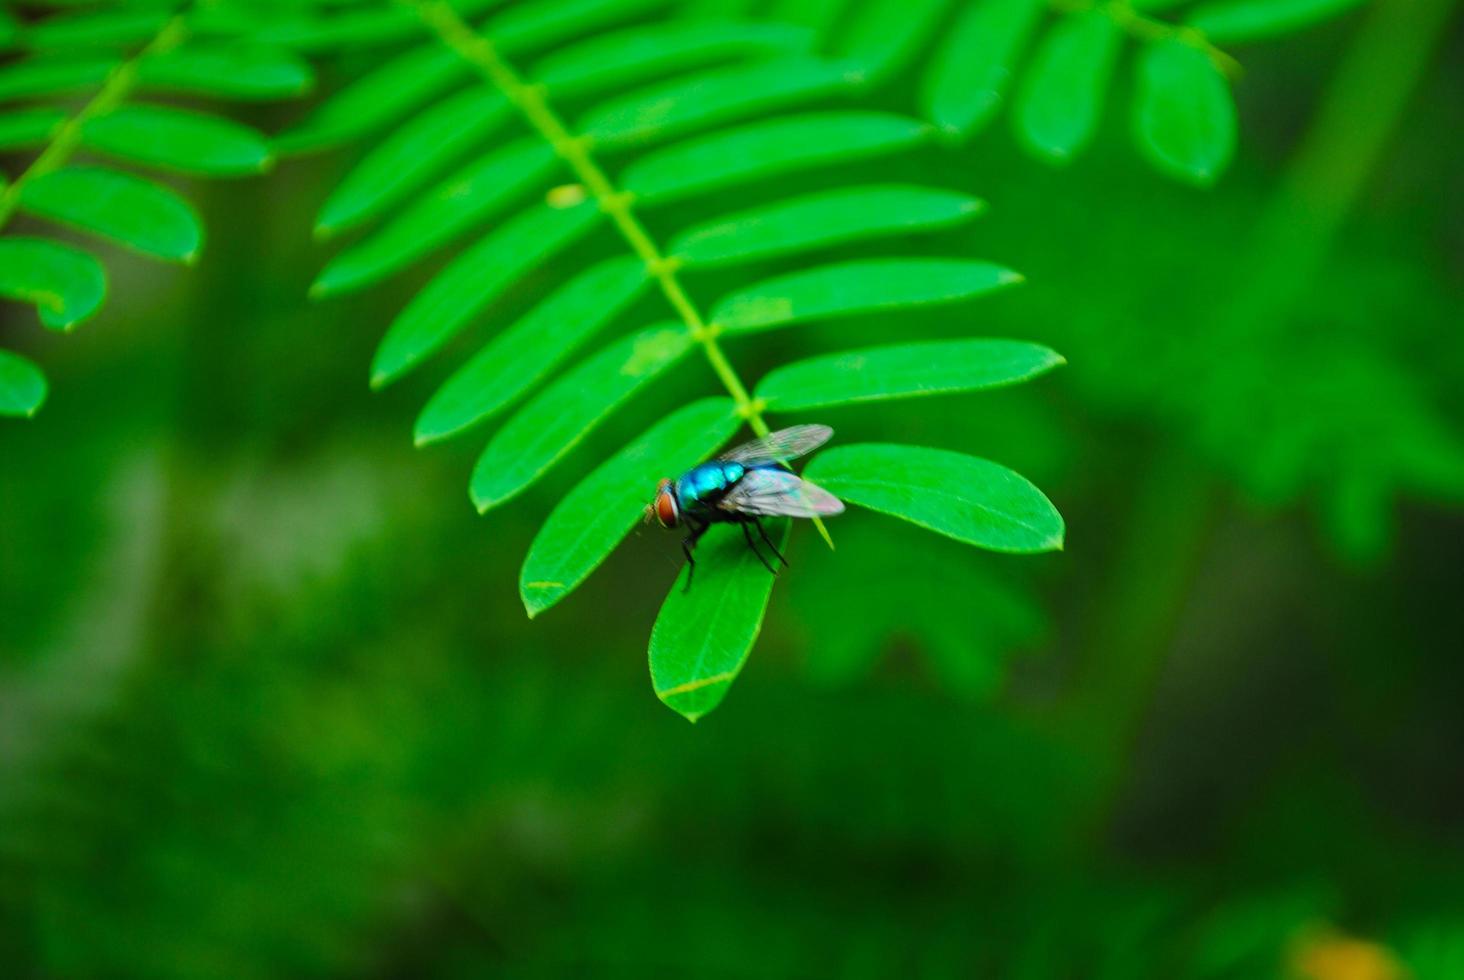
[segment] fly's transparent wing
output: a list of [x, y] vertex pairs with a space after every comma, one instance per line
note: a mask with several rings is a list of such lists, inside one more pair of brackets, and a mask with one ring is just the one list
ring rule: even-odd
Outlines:
[[829, 440], [834, 431], [827, 425], [810, 424], [790, 427], [771, 433], [765, 437], [739, 446], [721, 455], [719, 459], [738, 462], [749, 468], [790, 461], [811, 452]]
[[794, 473], [779, 469], [750, 469], [718, 503], [719, 507], [731, 511], [761, 516], [784, 516], [806, 518], [817, 516], [832, 516], [843, 512], [844, 504], [827, 491], [803, 480]]

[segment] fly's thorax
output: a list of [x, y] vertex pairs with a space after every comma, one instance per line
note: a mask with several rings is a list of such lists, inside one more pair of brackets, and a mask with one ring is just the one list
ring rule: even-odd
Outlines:
[[712, 461], [700, 465], [687, 472], [677, 481], [676, 492], [682, 507], [688, 509], [715, 499], [734, 485], [747, 471], [741, 463], [730, 461]]

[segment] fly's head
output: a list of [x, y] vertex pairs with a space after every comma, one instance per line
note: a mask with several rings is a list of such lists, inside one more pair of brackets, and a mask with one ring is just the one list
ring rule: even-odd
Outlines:
[[675, 528], [679, 522], [679, 507], [673, 489], [673, 482], [667, 478], [659, 482], [655, 496], [651, 504], [647, 505], [644, 514], [644, 522], [649, 524], [653, 519], [664, 528]]

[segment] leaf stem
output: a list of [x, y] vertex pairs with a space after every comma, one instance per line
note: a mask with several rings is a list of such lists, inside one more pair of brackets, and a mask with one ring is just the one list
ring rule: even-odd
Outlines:
[[1062, 13], [1097, 11], [1107, 16], [1131, 36], [1145, 42], [1155, 42], [1170, 39], [1175, 39], [1205, 52], [1220, 71], [1233, 79], [1239, 77], [1244, 71], [1235, 58], [1211, 43], [1202, 31], [1187, 25], [1173, 24], [1147, 15], [1135, 9], [1129, 0], [1049, 0], [1050, 6]]
[[18, 209], [22, 190], [28, 181], [58, 170], [67, 163], [80, 144], [84, 125], [90, 120], [115, 109], [128, 97], [136, 86], [140, 63], [147, 58], [172, 50], [184, 41], [188, 34], [185, 13], [179, 13], [170, 19], [148, 43], [129, 59], [114, 68], [92, 99], [62, 124], [52, 137], [48, 145], [14, 181], [0, 192], [0, 229], [5, 225]]
[[[771, 430], [763, 417], [761, 403], [753, 399], [717, 341], [721, 327], [705, 320], [677, 276], [679, 260], [665, 256], [634, 212], [632, 194], [618, 190], [591, 154], [591, 139], [573, 134], [549, 104], [545, 87], [524, 81], [488, 38], [475, 31], [446, 0], [403, 0], [443, 42], [476, 68], [518, 108], [533, 129], [546, 140], [596, 200], [635, 254], [642, 260], [693, 339], [699, 343], [713, 371], [734, 400], [739, 413], [757, 436], [767, 436]], [[822, 520], [813, 519], [824, 540], [833, 546]]]

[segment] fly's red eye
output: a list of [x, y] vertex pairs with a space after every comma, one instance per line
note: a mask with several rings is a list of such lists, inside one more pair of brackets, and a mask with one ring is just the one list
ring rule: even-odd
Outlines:
[[678, 517], [676, 504], [672, 493], [667, 489], [663, 489], [656, 495], [655, 508], [657, 519], [662, 526], [667, 528], [674, 527], [677, 523]]

